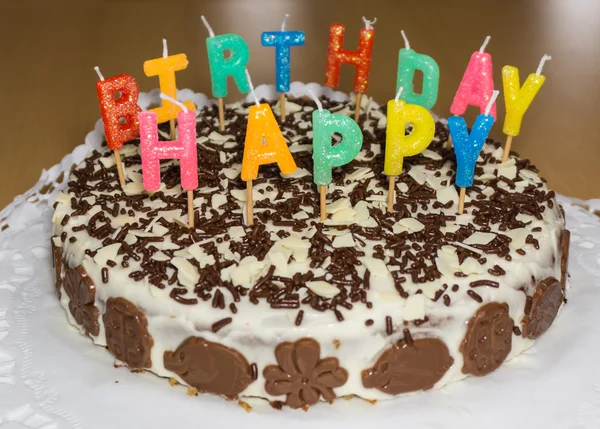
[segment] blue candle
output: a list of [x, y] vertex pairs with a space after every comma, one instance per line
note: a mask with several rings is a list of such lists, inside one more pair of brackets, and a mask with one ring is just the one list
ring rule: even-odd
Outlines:
[[456, 185], [462, 188], [467, 188], [473, 185], [475, 165], [484, 143], [488, 136], [494, 121], [494, 116], [490, 114], [491, 105], [493, 104], [499, 92], [495, 90], [493, 95], [484, 114], [479, 114], [476, 119], [470, 134], [467, 128], [466, 121], [461, 116], [453, 116], [448, 119], [448, 126], [452, 138], [457, 161], [456, 180]]
[[291, 61], [290, 48], [293, 46], [303, 46], [305, 42], [305, 33], [301, 31], [285, 31], [285, 25], [288, 15], [286, 14], [281, 27], [281, 31], [273, 31], [263, 32], [261, 36], [261, 41], [263, 46], [271, 47], [275, 46], [276, 86], [277, 91], [283, 93], [289, 91], [290, 87], [290, 65]]

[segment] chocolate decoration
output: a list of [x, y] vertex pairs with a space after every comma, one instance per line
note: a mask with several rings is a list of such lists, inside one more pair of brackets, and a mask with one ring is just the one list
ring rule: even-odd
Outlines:
[[560, 283], [556, 278], [550, 277], [540, 282], [533, 294], [531, 307], [524, 317], [522, 322], [523, 330], [523, 336], [531, 339], [535, 339], [542, 335], [552, 324], [564, 299], [564, 294]]
[[51, 242], [52, 262], [55, 269], [55, 292], [60, 301], [62, 294], [61, 295], [62, 280], [62, 249], [54, 244], [54, 240], [55, 239], [51, 238]]
[[[86, 335], [98, 336], [99, 332], [99, 311], [94, 305], [96, 288], [93, 282], [86, 272], [82, 265], [75, 268], [66, 267], [63, 285], [64, 289], [70, 300], [68, 305], [70, 312], [77, 323], [83, 326]], [[59, 261], [59, 267], [63, 263]]]
[[497, 369], [509, 354], [512, 344], [513, 322], [509, 315], [509, 306], [505, 303], [491, 302], [479, 308], [474, 317], [469, 320], [467, 327], [467, 332], [461, 344], [460, 349], [464, 359], [463, 373], [478, 376], [483, 376]]
[[344, 385], [348, 378], [348, 373], [344, 368], [340, 367], [338, 359], [333, 357], [320, 359], [320, 344], [312, 338], [301, 338], [293, 343], [289, 342], [280, 343], [275, 350], [275, 356], [278, 364], [265, 367], [263, 374], [266, 380], [265, 389], [268, 394], [276, 396], [286, 395], [286, 404], [292, 408], [301, 408], [316, 404], [320, 397], [331, 403], [336, 397], [334, 388]]
[[567, 269], [568, 271], [568, 261], [570, 245], [570, 231], [565, 229], [562, 234], [561, 243], [561, 286], [564, 294], [566, 292], [566, 283], [568, 274]]
[[108, 348], [118, 360], [125, 362], [130, 369], [138, 369], [149, 368], [152, 366], [151, 357], [151, 349], [154, 342], [147, 328], [147, 320], [144, 314], [132, 302], [120, 297], [118, 298], [109, 298], [106, 304], [106, 311], [103, 316], [103, 320], [105, 325], [106, 339]]
[[412, 345], [403, 340], [384, 351], [373, 367], [362, 371], [362, 381], [365, 388], [375, 388], [384, 393], [392, 395], [396, 395], [404, 393], [431, 389], [444, 375], [454, 362], [445, 343], [437, 338], [414, 339]]
[[217, 343], [211, 342], [199, 337], [189, 337], [177, 347], [176, 351], [165, 351], [164, 356], [164, 365], [166, 369], [172, 371], [181, 377], [185, 382], [203, 392], [209, 392], [225, 396], [229, 398], [234, 398], [243, 391], [253, 380], [251, 367], [243, 355], [235, 349], [229, 348]]

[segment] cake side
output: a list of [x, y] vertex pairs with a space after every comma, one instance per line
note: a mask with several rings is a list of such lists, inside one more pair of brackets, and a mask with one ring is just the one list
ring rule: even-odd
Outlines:
[[[135, 141], [122, 148], [129, 183], [121, 190], [111, 153], [94, 153], [72, 173], [67, 191], [56, 199], [53, 246], [58, 277], [57, 290], [71, 322], [133, 369], [146, 369], [199, 389], [230, 397], [256, 396], [297, 408], [348, 394], [373, 399], [441, 386], [469, 375], [485, 375], [527, 348], [550, 326], [564, 299], [568, 234], [554, 196], [528, 161], [513, 157], [502, 165], [500, 144], [490, 142], [484, 147], [476, 169], [474, 186], [468, 190], [465, 214], [456, 215], [458, 197], [453, 184], [455, 162], [452, 149], [444, 147], [448, 129], [438, 122], [434, 143], [421, 155], [405, 159], [405, 172], [397, 178], [395, 212], [386, 214], [387, 180], [383, 172], [385, 117], [383, 108], [360, 115], [365, 145], [355, 161], [334, 171], [334, 183], [328, 187], [328, 221], [318, 221], [318, 194], [312, 179], [310, 104], [298, 99], [285, 109], [292, 113], [281, 127], [299, 168], [293, 175], [282, 177], [275, 166], [263, 166], [254, 185], [256, 226], [245, 227], [245, 185], [239, 178], [247, 108], [237, 103], [226, 108], [226, 132], [219, 133], [216, 109], [203, 109], [197, 118], [200, 187], [194, 192], [197, 228], [189, 231], [177, 162], [162, 163], [164, 188], [149, 196], [142, 188], [138, 146]], [[350, 114], [351, 105], [323, 100], [331, 112]]]

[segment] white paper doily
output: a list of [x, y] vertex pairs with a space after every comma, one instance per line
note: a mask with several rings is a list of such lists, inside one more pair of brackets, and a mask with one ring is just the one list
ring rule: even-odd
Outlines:
[[[236, 404], [210, 395], [188, 398], [184, 386], [171, 387], [167, 381], [150, 374], [133, 374], [124, 368], [114, 369], [112, 356], [70, 327], [55, 295], [50, 253], [51, 217], [53, 197], [66, 183], [69, 170], [102, 142], [102, 127], [100, 121], [83, 144], [78, 147], [59, 164], [44, 172], [35, 186], [0, 212], [0, 388], [0, 429], [34, 428], [39, 429], [84, 428], [96, 429], [192, 427], [217, 428], [251, 427], [270, 428], [362, 428], [366, 427], [491, 429], [544, 428], [600, 428], [600, 306], [600, 219], [591, 212], [600, 209], [600, 200], [584, 201], [558, 197], [566, 210], [567, 226], [571, 230], [570, 275], [571, 288], [567, 304], [550, 330], [530, 350], [484, 378], [471, 377], [437, 391], [371, 404], [358, 399], [337, 401], [333, 406], [319, 404], [307, 412], [287, 410], [274, 412], [266, 403], [252, 403], [253, 411], [249, 414]], [[294, 83], [291, 92], [297, 96], [305, 95], [307, 86], [322, 95], [327, 90], [318, 85]], [[182, 89], [179, 99], [192, 99], [201, 106], [210, 103], [206, 96]], [[143, 108], [158, 101], [156, 91], [139, 97]], [[259, 97], [272, 98], [276, 95], [272, 87], [257, 87]], [[328, 96], [343, 99], [345, 95], [328, 90]]]

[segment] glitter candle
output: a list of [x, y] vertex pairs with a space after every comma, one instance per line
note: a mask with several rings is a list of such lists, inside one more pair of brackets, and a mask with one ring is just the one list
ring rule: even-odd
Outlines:
[[[137, 104], [139, 93], [138, 84], [132, 76], [121, 74], [104, 80], [98, 68], [95, 68], [101, 80], [96, 83], [97, 93], [108, 147], [112, 150], [117, 150], [121, 148], [123, 144], [134, 139], [139, 136], [138, 121], [138, 114], [141, 110]], [[114, 98], [116, 93], [120, 94], [118, 98]]]
[[540, 62], [536, 73], [530, 73], [521, 88], [520, 82], [519, 71], [516, 67], [505, 65], [502, 70], [502, 74], [506, 112], [503, 131], [507, 136], [507, 141], [504, 152], [503, 163], [507, 160], [512, 142], [512, 137], [517, 136], [520, 132], [523, 116], [545, 81], [545, 76], [541, 74], [543, 66], [546, 61], [551, 59], [549, 55], [544, 55]]
[[[247, 94], [250, 90], [245, 73], [246, 66], [249, 60], [249, 49], [247, 44], [243, 38], [236, 34], [230, 34], [216, 35], [208, 24], [204, 16], [202, 16], [203, 22], [209, 32], [210, 37], [206, 38], [206, 42], [212, 85], [212, 93], [215, 98], [222, 98], [226, 97], [228, 93], [227, 86], [227, 77], [232, 76], [240, 92]], [[228, 53], [227, 57], [224, 55]]]
[[495, 119], [490, 112], [493, 105], [498, 94], [498, 91], [494, 91], [483, 114], [478, 115], [470, 133], [467, 128], [464, 118], [457, 116], [448, 117], [448, 127], [454, 143], [454, 149], [457, 161], [456, 176], [456, 185], [461, 188], [461, 192], [459, 204], [459, 213], [462, 214], [464, 206], [465, 189], [473, 184], [475, 165], [484, 143], [488, 136]]
[[[188, 64], [186, 54], [168, 55], [167, 42], [163, 38], [163, 57], [145, 61], [143, 66], [144, 72], [148, 77], [155, 76], [159, 77], [160, 92], [175, 100], [176, 96], [176, 85], [175, 72], [186, 69]], [[165, 99], [164, 99], [161, 106], [150, 110], [156, 114], [158, 123], [166, 122], [174, 119], [178, 117], [178, 112], [181, 110], [179, 106]], [[183, 103], [188, 110], [195, 111], [195, 104], [189, 100]], [[172, 125], [172, 132], [174, 128]]]
[[545, 81], [545, 76], [535, 73], [530, 73], [522, 87], [520, 85], [519, 71], [516, 67], [510, 66], [504, 66], [502, 72], [506, 113], [503, 130], [505, 134], [513, 137], [519, 135], [523, 116]]
[[142, 164], [143, 186], [148, 191], [156, 191], [160, 189], [160, 160], [169, 159], [180, 159], [181, 185], [184, 190], [192, 190], [198, 187], [198, 165], [196, 139], [196, 121], [194, 111], [188, 110], [185, 105], [181, 105], [182, 110], [178, 112], [179, 139], [174, 141], [158, 141], [158, 114], [153, 111], [139, 112], [140, 144]]
[[343, 49], [343, 44], [345, 31], [345, 27], [340, 24], [332, 24], [330, 28], [326, 73], [325, 84], [333, 89], [339, 85], [339, 77], [340, 67], [342, 63], [353, 65], [355, 68], [354, 87], [354, 91], [357, 95], [355, 115], [355, 120], [358, 120], [358, 116], [360, 112], [360, 103], [361, 95], [367, 91], [368, 85], [374, 35], [374, 31], [372, 24], [377, 20], [369, 21], [364, 18], [365, 26], [360, 32], [358, 47], [357, 51], [352, 51]]
[[[318, 185], [326, 185], [332, 182], [332, 168], [345, 165], [353, 160], [361, 150], [363, 138], [362, 131], [356, 122], [349, 117], [339, 114], [333, 114], [329, 111], [325, 109], [320, 108], [312, 112], [313, 135], [314, 182]], [[342, 141], [334, 145], [332, 139], [334, 133], [339, 133], [342, 137]]]
[[[492, 63], [492, 59], [490, 55], [484, 51], [491, 37], [487, 36], [479, 51], [474, 52], [466, 69], [452, 104], [450, 110], [453, 115], [460, 115], [464, 114], [468, 105], [479, 106], [481, 114], [485, 111], [494, 90]], [[494, 102], [489, 113], [496, 119], [496, 106]]]
[[[414, 51], [410, 46], [410, 44], [403, 30], [402, 29], [401, 33], [405, 41], [405, 48], [400, 49], [398, 60], [398, 67], [396, 91], [403, 87], [401, 98], [407, 103], [421, 106], [427, 109], [432, 109], [437, 101], [439, 82], [439, 67], [435, 60], [431, 57]], [[423, 73], [423, 81], [421, 93], [415, 93], [413, 83], [415, 72], [418, 70]]]
[[305, 42], [305, 33], [301, 31], [285, 31], [285, 23], [288, 15], [286, 15], [282, 24], [281, 31], [273, 31], [263, 32], [261, 36], [262, 45], [268, 47], [275, 47], [276, 91], [283, 93], [288, 92], [290, 88], [290, 82], [291, 46], [303, 46]]
[[269, 104], [257, 104], [249, 108], [247, 128], [244, 146], [244, 151], [241, 172], [241, 180], [246, 181], [255, 180], [258, 176], [259, 165], [277, 163], [279, 168], [283, 174], [290, 174], [296, 171], [297, 167], [281, 131], [270, 107]]
[[[404, 157], [417, 155], [427, 148], [435, 134], [435, 123], [433, 117], [426, 108], [413, 104], [407, 104], [400, 99], [404, 87], [400, 87], [394, 100], [388, 101], [387, 110], [386, 143], [384, 167], [384, 172], [389, 176], [388, 203], [388, 211], [392, 212], [395, 177], [402, 172]], [[406, 124], [412, 124], [412, 131], [406, 136]]]

